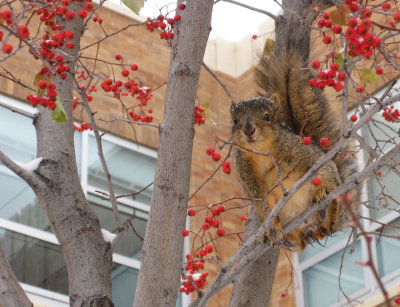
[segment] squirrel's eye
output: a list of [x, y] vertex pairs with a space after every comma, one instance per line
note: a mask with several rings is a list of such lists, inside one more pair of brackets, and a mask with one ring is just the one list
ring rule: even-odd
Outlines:
[[237, 125], [238, 124], [238, 120], [236, 119], [233, 120], [234, 125]]
[[269, 114], [267, 113], [265, 113], [263, 117], [263, 119], [267, 122], [271, 121], [270, 120]]

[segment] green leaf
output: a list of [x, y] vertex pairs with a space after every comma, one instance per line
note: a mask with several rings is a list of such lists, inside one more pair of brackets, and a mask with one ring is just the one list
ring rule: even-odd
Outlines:
[[339, 52], [337, 59], [336, 57], [336, 61], [340, 68], [342, 68], [344, 60], [344, 58], [342, 54], [340, 53]]
[[55, 122], [59, 123], [63, 123], [67, 121], [68, 119], [67, 114], [66, 114], [61, 102], [57, 96], [56, 104], [56, 108], [52, 111], [52, 118]]
[[140, 9], [144, 6], [144, 3], [148, 0], [122, 0], [123, 4], [124, 4], [135, 13], [138, 14], [139, 14]]
[[377, 80], [377, 76], [375, 72], [373, 72], [370, 70], [366, 68], [361, 72], [359, 74], [360, 81], [365, 82], [370, 82], [368, 83], [375, 82]]
[[275, 42], [274, 40], [268, 38], [265, 43], [263, 53], [263, 55], [267, 57], [273, 54], [274, 50]]
[[215, 121], [212, 119], [210, 109], [210, 105], [207, 101], [207, 103], [202, 104], [202, 108], [204, 109], [204, 115], [205, 117], [211, 124], [216, 125]]

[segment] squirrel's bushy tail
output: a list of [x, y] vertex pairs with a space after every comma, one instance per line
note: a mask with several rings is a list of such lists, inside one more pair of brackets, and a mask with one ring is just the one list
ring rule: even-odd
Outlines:
[[[322, 91], [314, 87], [309, 86], [309, 80], [314, 77], [309, 68], [308, 64], [303, 61], [299, 55], [291, 54], [282, 56], [262, 57], [259, 65], [256, 71], [257, 81], [261, 89], [260, 95], [269, 96], [276, 92], [279, 96], [282, 104], [281, 108], [280, 121], [291, 128], [298, 135], [303, 127], [302, 133], [306, 136], [310, 136], [315, 144], [319, 144], [319, 140], [323, 137], [329, 138], [332, 144], [342, 135], [342, 128], [338, 119], [338, 115], [332, 109]], [[337, 166], [342, 182], [346, 179], [356, 167], [354, 161], [350, 158], [345, 158], [339, 154], [333, 160]], [[360, 193], [361, 188], [358, 187], [352, 192], [354, 200], [352, 206], [354, 211], [358, 212]], [[354, 142], [351, 141], [346, 144], [342, 150], [343, 152], [350, 151], [354, 146]], [[342, 228], [347, 227], [349, 222], [343, 217]]]

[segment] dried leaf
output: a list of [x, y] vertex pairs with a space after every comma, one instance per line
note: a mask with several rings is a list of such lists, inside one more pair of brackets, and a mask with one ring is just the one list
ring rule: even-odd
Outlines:
[[343, 55], [340, 53], [339, 53], [336, 59], [336, 63], [338, 64], [340, 68], [342, 68], [344, 59]]
[[215, 121], [212, 119], [210, 109], [210, 105], [207, 101], [207, 103], [202, 104], [202, 108], [204, 109], [204, 115], [205, 117], [211, 124], [216, 125]]
[[268, 38], [266, 41], [264, 46], [263, 55], [267, 57], [273, 54], [274, 50], [275, 41], [271, 39]]
[[377, 80], [377, 76], [375, 72], [373, 72], [370, 70], [366, 68], [361, 72], [359, 74], [360, 81], [368, 83], [375, 82]]
[[348, 6], [341, 5], [335, 10], [330, 12], [330, 18], [333, 24], [339, 24], [343, 26], [346, 26], [347, 24], [347, 17], [350, 12], [350, 10]]

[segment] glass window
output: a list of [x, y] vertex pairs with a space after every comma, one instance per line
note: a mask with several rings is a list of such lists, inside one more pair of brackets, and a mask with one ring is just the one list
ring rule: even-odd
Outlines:
[[[116, 194], [126, 194], [138, 191], [154, 181], [155, 164], [156, 158], [144, 154], [112, 143], [103, 139], [102, 143], [104, 155], [111, 175]], [[88, 173], [88, 184], [102, 190], [109, 191], [102, 166], [97, 153], [97, 145], [94, 137], [90, 135], [89, 142]], [[153, 187], [151, 186], [141, 193], [127, 198], [149, 205]]]
[[[59, 245], [44, 241], [47, 238], [38, 239], [33, 229], [32, 235], [20, 234], [17, 229], [9, 230], [1, 228], [2, 224], [0, 219], [0, 242], [19, 281], [27, 284], [63, 294], [68, 294], [68, 284], [66, 267]], [[123, 141], [115, 137], [109, 137], [109, 140], [103, 140], [103, 148], [110, 172], [112, 176], [116, 194], [123, 194], [139, 191], [153, 181], [156, 161], [155, 154], [146, 149], [135, 149], [134, 144]], [[2, 189], [2, 196], [0, 200], [0, 218], [23, 224], [44, 231], [51, 232], [47, 219], [32, 189], [20, 178], [0, 163], [0, 185]], [[26, 163], [36, 158], [36, 135], [32, 120], [0, 107], [0, 149], [17, 162]], [[94, 137], [85, 133], [75, 133], [74, 137], [78, 171], [80, 175], [82, 165], [87, 171], [88, 177], [81, 182], [88, 182], [89, 187], [84, 184], [83, 189], [93, 191], [93, 188], [108, 191], [103, 170], [97, 154], [97, 147]], [[113, 262], [112, 274], [113, 299], [116, 306], [133, 306], [134, 292], [138, 277], [137, 262], [130, 264], [128, 260], [124, 265]], [[146, 208], [150, 203], [152, 187], [137, 195], [126, 198], [118, 205], [122, 221], [130, 220], [138, 234], [144, 237], [148, 215]], [[116, 234], [117, 227], [110, 202], [104, 200], [88, 191], [86, 191], [89, 202], [99, 218], [101, 227]], [[115, 253], [141, 261], [142, 242], [132, 231], [128, 231], [120, 241], [116, 249]], [[82, 159], [82, 135], [88, 136], [88, 155]]]
[[[97, 215], [99, 218], [101, 227], [115, 234], [118, 229], [111, 206], [111, 202], [103, 200], [99, 197], [88, 193], [88, 199]], [[130, 219], [132, 224], [139, 235], [144, 237], [145, 230], [148, 217], [148, 213], [131, 207], [120, 204], [118, 204], [120, 212], [121, 219], [124, 223], [128, 219]], [[115, 252], [135, 259], [140, 260], [141, 256], [142, 241], [131, 231], [128, 231], [121, 239], [118, 244]]]
[[[400, 253], [400, 242], [398, 238], [393, 238], [381, 237], [377, 236], [377, 247], [378, 259], [379, 271], [381, 276], [386, 276], [395, 272], [395, 271], [400, 269], [400, 263], [397, 258]], [[396, 236], [400, 236], [400, 229], [385, 227], [383, 231], [384, 234], [388, 234]], [[400, 227], [400, 219], [396, 219], [396, 220], [390, 223], [390, 225]], [[378, 232], [382, 230], [379, 229]]]
[[59, 246], [7, 230], [0, 229], [0, 241], [5, 253], [14, 273], [19, 281], [25, 283], [42, 288], [64, 294], [68, 294], [68, 286], [67, 271], [65, 262]]
[[[343, 249], [331, 256], [309, 268], [303, 272], [304, 289], [305, 297], [305, 306], [310, 307], [327, 307], [343, 299], [343, 295], [339, 289], [339, 272], [341, 264]], [[354, 253], [349, 255], [347, 250], [343, 263], [342, 273], [340, 279], [341, 287], [347, 296], [355, 292], [364, 288], [364, 284], [363, 267], [354, 264], [355, 261], [359, 261], [362, 259], [361, 246], [360, 242], [358, 242]]]

